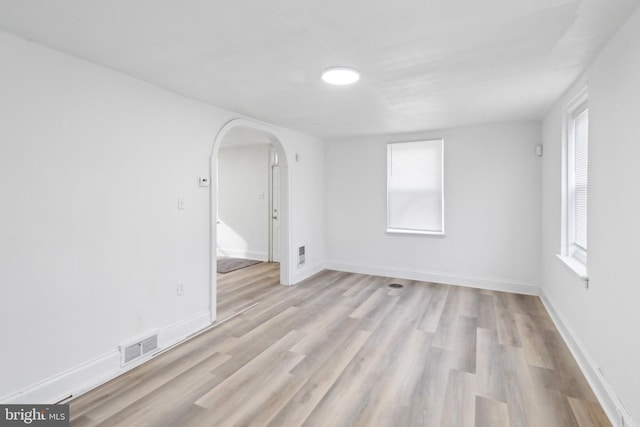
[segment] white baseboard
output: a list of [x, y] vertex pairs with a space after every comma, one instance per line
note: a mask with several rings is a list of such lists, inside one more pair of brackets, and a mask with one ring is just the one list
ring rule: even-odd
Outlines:
[[179, 321], [161, 330], [158, 337], [159, 348], [163, 349], [174, 345], [178, 343], [196, 332], [206, 328], [211, 325], [210, 318], [210, 313], [208, 309], [197, 313], [185, 319]]
[[183, 340], [210, 325], [210, 314], [208, 309], [161, 329], [158, 333], [158, 344], [159, 350], [152, 355], [124, 367], [120, 366], [120, 353], [117, 349], [40, 382], [8, 396], [3, 397], [0, 402], [8, 404], [52, 404], [68, 398], [80, 395], [128, 371], [153, 358], [167, 348]]
[[[120, 353], [117, 349], [66, 371], [32, 385], [25, 389], [4, 397], [0, 401], [7, 404], [52, 404], [68, 398], [76, 393], [76, 390], [86, 388], [90, 384], [98, 385], [108, 381], [108, 373], [113, 372], [120, 369]], [[117, 376], [113, 373], [112, 377]]]
[[325, 269], [356, 273], [411, 280], [415, 280], [453, 285], [508, 292], [530, 295], [539, 295], [540, 289], [538, 285], [527, 283], [522, 283], [500, 279], [487, 278], [483, 278], [445, 273], [402, 269], [391, 267], [371, 266], [347, 264], [333, 262], [329, 262], [325, 264]]
[[297, 269], [292, 276], [291, 280], [291, 284], [296, 284], [324, 270], [325, 268], [324, 264], [315, 264], [317, 265], [309, 266]]
[[263, 261], [268, 261], [268, 253], [264, 252], [251, 251], [241, 250], [229, 249], [217, 248], [217, 256], [222, 256], [238, 258], [249, 259]]
[[542, 288], [540, 296], [543, 303], [554, 323], [586, 378], [609, 419], [613, 426], [622, 427], [634, 427], [636, 426], [627, 410], [621, 403], [611, 386], [604, 377], [599, 369], [597, 364], [591, 356], [582, 342], [575, 333], [573, 329], [563, 316], [556, 309], [552, 302]]

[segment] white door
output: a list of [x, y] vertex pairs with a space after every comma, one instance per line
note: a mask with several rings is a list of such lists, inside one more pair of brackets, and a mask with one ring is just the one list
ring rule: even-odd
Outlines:
[[279, 192], [280, 188], [280, 170], [278, 166], [273, 166], [271, 170], [272, 172], [272, 180], [271, 203], [272, 208], [271, 229], [271, 262], [280, 262], [280, 223], [279, 219], [280, 215], [280, 196]]
[[271, 204], [271, 226], [270, 261], [275, 262], [280, 262], [280, 170], [277, 159], [277, 155], [274, 151], [272, 156], [271, 177]]

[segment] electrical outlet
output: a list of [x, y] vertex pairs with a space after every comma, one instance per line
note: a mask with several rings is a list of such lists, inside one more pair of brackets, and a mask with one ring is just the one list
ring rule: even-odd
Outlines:
[[181, 296], [184, 295], [184, 282], [179, 282], [178, 281], [176, 290], [177, 296]]

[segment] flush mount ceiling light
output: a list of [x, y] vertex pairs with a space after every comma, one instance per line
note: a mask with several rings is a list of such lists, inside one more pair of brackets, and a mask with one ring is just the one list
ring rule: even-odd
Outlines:
[[352, 84], [358, 81], [360, 77], [360, 75], [358, 71], [352, 68], [346, 67], [333, 67], [325, 70], [322, 74], [322, 80], [330, 84], [337, 85], [345, 85]]

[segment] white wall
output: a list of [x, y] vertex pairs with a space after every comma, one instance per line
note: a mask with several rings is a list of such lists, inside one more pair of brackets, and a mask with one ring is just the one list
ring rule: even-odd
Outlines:
[[[541, 142], [539, 123], [515, 123], [480, 126], [408, 135], [395, 135], [331, 141], [326, 146], [327, 253], [328, 267], [337, 269], [469, 285], [536, 293], [539, 282], [540, 224], [540, 159], [535, 154], [535, 146]], [[445, 237], [386, 235], [386, 142], [436, 137], [444, 137], [445, 230]]]
[[[558, 102], [545, 118], [543, 131], [545, 148], [543, 167], [543, 248], [542, 257], [544, 293], [591, 362], [597, 379], [597, 368], [601, 369], [604, 389], [617, 395], [637, 423], [640, 418], [640, 368], [639, 313], [640, 289], [637, 271], [640, 235], [640, 193], [638, 189], [640, 181], [640, 131], [637, 124], [640, 114], [640, 11], [637, 11], [601, 52], [589, 70]], [[562, 110], [575, 94], [588, 84], [590, 133], [589, 152], [588, 263], [589, 289], [554, 256], [560, 251]]]
[[217, 247], [218, 255], [254, 259], [264, 261], [268, 261], [269, 229], [270, 225], [269, 216], [269, 186], [270, 162], [269, 144], [228, 146], [220, 147], [218, 161], [218, 213], [219, 221], [218, 226]]
[[[290, 220], [291, 235], [290, 240], [291, 251], [290, 256], [290, 264], [292, 268], [292, 283], [297, 283], [305, 278], [322, 270], [325, 264], [325, 212], [332, 209], [325, 209], [325, 169], [324, 165], [325, 159], [324, 144], [319, 144], [314, 140], [287, 129], [281, 134], [281, 138], [294, 140], [296, 144], [289, 144], [291, 149], [288, 158], [289, 173], [293, 178], [289, 180], [289, 190], [291, 194], [291, 210], [295, 213]], [[301, 246], [305, 246], [306, 252], [306, 263], [302, 266], [297, 266], [297, 249]], [[314, 224], [313, 228], [307, 224]]]
[[[0, 32], [0, 116], [3, 120], [0, 129], [0, 278], [4, 293], [0, 301], [0, 340], [3, 349], [0, 367], [0, 401], [52, 402], [119, 372], [118, 345], [142, 333], [160, 331], [162, 344], [168, 344], [208, 324], [210, 255], [209, 238], [209, 190], [198, 187], [197, 177], [209, 174], [209, 159], [216, 133], [236, 114], [179, 96], [151, 85]], [[306, 202], [323, 211], [323, 187], [314, 174], [323, 169], [322, 156], [311, 155], [322, 151], [321, 141], [286, 129], [272, 127], [290, 158], [300, 151], [306, 156], [307, 168], [289, 167], [289, 181], [306, 183], [307, 187], [290, 190], [292, 228], [289, 237], [292, 242], [306, 242], [311, 247], [322, 248], [322, 214], [309, 215]], [[176, 296], [176, 282], [185, 282], [185, 296]], [[185, 210], [177, 210], [177, 197], [185, 197]], [[299, 280], [312, 271], [296, 269], [295, 276]]]

